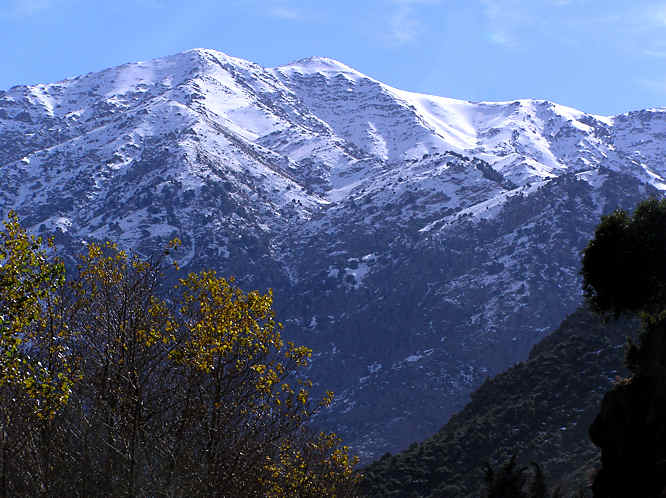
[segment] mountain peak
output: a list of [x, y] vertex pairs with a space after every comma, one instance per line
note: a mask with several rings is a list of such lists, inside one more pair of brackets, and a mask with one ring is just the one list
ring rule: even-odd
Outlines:
[[[578, 256], [601, 214], [618, 207], [629, 209], [640, 198], [666, 190], [666, 112], [639, 111], [605, 122], [579, 111], [543, 101], [476, 103], [403, 91], [378, 82], [333, 59], [313, 56], [271, 70], [215, 50], [197, 48], [162, 58], [126, 64], [55, 84], [15, 88], [0, 94], [0, 217], [14, 209], [35, 233], [54, 234], [62, 254], [79, 252], [82, 240], [111, 239], [142, 254], [153, 254], [177, 235], [184, 243], [179, 263], [190, 271], [211, 267], [254, 289], [274, 288], [289, 336], [313, 347], [313, 380], [340, 393], [331, 409], [322, 414], [321, 427], [347, 433], [351, 443], [366, 457], [393, 451], [432, 431], [463, 404], [468, 392], [494, 370], [524, 358], [531, 343], [579, 303]], [[408, 283], [395, 285], [399, 275], [408, 275]], [[396, 392], [386, 397], [386, 385]]]
[[313, 74], [318, 73], [325, 75], [330, 75], [331, 73], [342, 74], [353, 77], [355, 79], [369, 79], [369, 77], [361, 73], [355, 69], [341, 62], [331, 58], [316, 56], [304, 58], [276, 68], [279, 72], [288, 73]]
[[232, 56], [224, 52], [215, 49], [199, 48], [194, 48], [176, 55], [196, 55], [205, 60], [213, 60], [222, 63], [229, 63], [238, 66], [247, 66], [258, 67], [258, 65], [248, 60]]

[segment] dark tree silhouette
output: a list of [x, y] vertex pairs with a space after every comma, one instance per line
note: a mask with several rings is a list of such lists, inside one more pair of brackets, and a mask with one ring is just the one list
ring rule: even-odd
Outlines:
[[625, 359], [632, 376], [617, 383], [604, 397], [600, 412], [590, 428], [590, 438], [602, 451], [602, 466], [594, 478], [593, 489], [595, 498], [648, 498], [666, 496], [666, 200], [659, 201], [652, 199], [641, 203], [630, 217], [625, 211], [617, 211], [602, 220], [584, 253], [582, 273], [586, 298], [594, 310], [602, 314], [640, 313], [642, 320], [642, 327], [637, 344], [629, 339]]

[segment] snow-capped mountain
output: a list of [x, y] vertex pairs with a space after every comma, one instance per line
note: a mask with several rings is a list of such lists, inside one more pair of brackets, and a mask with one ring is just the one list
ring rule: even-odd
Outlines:
[[14, 87], [0, 94], [0, 215], [13, 208], [35, 232], [56, 233], [58, 243], [75, 252], [86, 238], [112, 238], [147, 255], [161, 248], [167, 239], [178, 236], [185, 242], [180, 262], [189, 269], [208, 267], [236, 276], [244, 287], [275, 288], [278, 314], [286, 326], [285, 335], [314, 347], [313, 379], [339, 393], [333, 408], [319, 418], [322, 424], [341, 433], [365, 458], [396, 450], [435, 431], [463, 404], [468, 393], [487, 376], [526, 356], [529, 348], [580, 302], [578, 271], [580, 255], [600, 215], [666, 189], [666, 109], [651, 109], [610, 117], [595, 116], [546, 101], [468, 102], [397, 90], [332, 59], [312, 58], [270, 69], [211, 50], [197, 49], [165, 58], [127, 65], [51, 84]]

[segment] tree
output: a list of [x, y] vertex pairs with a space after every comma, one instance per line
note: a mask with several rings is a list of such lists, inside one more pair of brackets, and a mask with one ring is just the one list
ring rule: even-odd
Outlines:
[[595, 497], [658, 497], [666, 493], [666, 200], [659, 201], [652, 199], [640, 203], [631, 216], [623, 211], [617, 211], [602, 219], [583, 255], [583, 286], [587, 300], [593, 309], [602, 314], [639, 313], [642, 319], [642, 327], [637, 344], [629, 338], [625, 361], [633, 376], [618, 383], [604, 397], [600, 412], [590, 428], [590, 438], [602, 450], [602, 466], [594, 478], [593, 489]]
[[603, 217], [595, 232], [594, 237], [583, 252], [582, 265], [583, 287], [587, 300], [594, 310], [601, 313], [637, 313], [643, 311], [653, 313], [664, 308], [666, 301], [666, 212], [666, 200], [659, 201], [651, 199], [639, 204], [632, 216], [622, 210], [617, 210], [610, 215]]
[[20, 494], [49, 493], [50, 482], [57, 471], [49, 456], [56, 439], [57, 416], [61, 414], [70, 397], [72, 387], [77, 380], [76, 365], [77, 361], [67, 346], [70, 334], [63, 308], [64, 266], [55, 256], [53, 241], [30, 236], [21, 227], [15, 213], [10, 212], [0, 236], [0, 496]]
[[171, 427], [169, 418], [175, 416], [174, 403], [179, 403], [180, 379], [169, 361], [169, 354], [178, 344], [169, 327], [173, 314], [169, 303], [158, 295], [164, 279], [160, 263], [143, 260], [137, 255], [129, 255], [109, 242], [104, 247], [90, 243], [85, 253], [79, 256], [78, 274], [70, 280], [72, 328], [75, 340], [71, 347], [81, 359], [80, 370], [84, 381], [76, 386], [66, 414], [66, 424], [68, 448], [66, 465], [70, 474], [79, 476], [81, 495], [95, 495], [100, 489], [113, 490], [113, 495], [130, 496], [150, 494], [163, 485], [162, 450], [166, 431]]
[[532, 461], [533, 472], [529, 472], [527, 467], [517, 467], [516, 457], [515, 453], [510, 459], [497, 469], [493, 469], [489, 464], [486, 465], [484, 478], [485, 484], [485, 488], [483, 494], [484, 498], [546, 498], [550, 497], [555, 498], [559, 496], [560, 492], [559, 488], [554, 489], [551, 495], [549, 494], [546, 480], [540, 465]]
[[527, 480], [525, 474], [526, 468], [516, 468], [516, 455], [514, 454], [511, 459], [501, 466], [499, 470], [494, 469], [488, 465], [486, 466], [484, 479], [486, 484], [485, 498], [527, 498], [527, 494], [523, 490]]
[[[0, 490], [6, 495], [135, 496], [353, 496], [358, 477], [353, 468], [357, 462], [335, 434], [318, 433], [309, 428], [314, 413], [331, 402], [332, 392], [315, 401], [310, 397], [311, 382], [303, 376], [312, 351], [283, 340], [272, 307], [272, 293], [246, 292], [209, 270], [181, 277], [175, 287], [167, 285], [168, 259], [179, 243], [174, 241], [163, 258], [147, 259], [122, 251], [113, 244], [89, 244], [73, 277], [66, 280], [64, 266], [49, 253], [53, 244], [29, 237], [12, 214], [0, 238], [0, 276], [1, 378], [0, 389], [3, 431]], [[27, 456], [31, 466], [20, 459]]]

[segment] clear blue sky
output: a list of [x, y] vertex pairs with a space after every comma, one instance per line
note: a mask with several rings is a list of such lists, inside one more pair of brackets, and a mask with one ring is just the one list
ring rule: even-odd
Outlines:
[[613, 114], [646, 107], [666, 106], [666, 1], [623, 0], [162, 0], [0, 0], [0, 90], [14, 85], [50, 82], [128, 62], [149, 59], [197, 47], [212, 48], [271, 67], [312, 55], [332, 57], [382, 81], [402, 89], [470, 100], [510, 100], [518, 98], [544, 98], [597, 114]]

